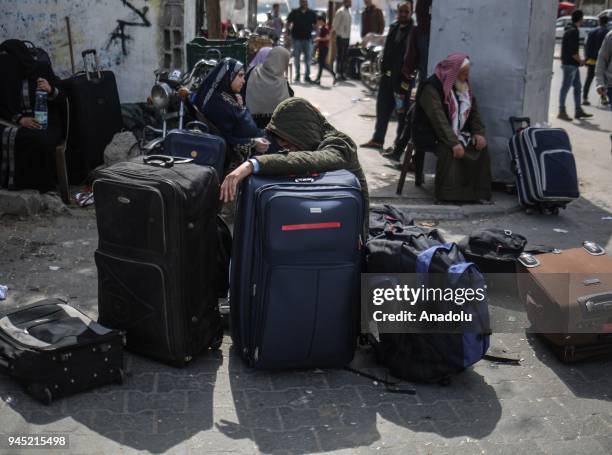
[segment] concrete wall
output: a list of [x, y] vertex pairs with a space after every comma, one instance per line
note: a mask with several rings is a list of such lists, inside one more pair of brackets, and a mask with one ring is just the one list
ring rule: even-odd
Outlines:
[[[0, 41], [9, 38], [27, 39], [44, 48], [50, 53], [56, 72], [62, 76], [68, 76], [70, 72], [70, 62], [65, 17], [70, 16], [76, 67], [77, 71], [82, 70], [83, 66], [80, 54], [83, 49], [94, 48], [98, 50], [102, 66], [115, 72], [122, 103], [144, 101], [148, 94], [154, 79], [153, 72], [160, 64], [160, 44], [161, 36], [159, 22], [161, 0], [0, 0]], [[119, 20], [139, 25], [126, 24], [122, 31]]]
[[486, 126], [494, 181], [510, 182], [514, 181], [506, 148], [511, 132], [508, 122], [509, 116], [529, 116], [534, 123], [547, 121], [554, 45], [554, 26], [558, 0], [468, 0], [460, 2], [453, 0], [437, 0], [433, 2], [429, 66], [430, 74], [437, 63], [452, 52], [464, 52], [470, 56], [473, 63], [471, 75], [473, 90]]

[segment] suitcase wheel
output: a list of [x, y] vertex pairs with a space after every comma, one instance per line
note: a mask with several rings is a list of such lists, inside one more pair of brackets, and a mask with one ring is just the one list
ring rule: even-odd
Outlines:
[[217, 350], [221, 347], [223, 339], [223, 329], [221, 328], [211, 342], [210, 347], [211, 350]]
[[117, 384], [121, 385], [125, 383], [125, 373], [123, 369], [119, 367], [118, 371]]
[[31, 395], [47, 406], [51, 404], [53, 400], [53, 396], [51, 390], [47, 387], [42, 388], [41, 385], [28, 385], [27, 390]]
[[47, 405], [51, 405], [53, 398], [52, 394], [49, 388], [45, 387], [43, 391], [43, 403]]

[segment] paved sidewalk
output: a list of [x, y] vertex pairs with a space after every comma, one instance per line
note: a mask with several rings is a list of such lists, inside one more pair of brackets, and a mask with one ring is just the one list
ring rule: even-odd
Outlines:
[[[381, 385], [342, 370], [265, 373], [246, 368], [231, 348], [231, 338], [226, 335], [221, 351], [200, 356], [187, 368], [179, 370], [134, 355], [127, 355], [128, 380], [124, 386], [110, 386], [59, 401], [46, 408], [26, 396], [12, 381], [0, 376], [0, 447], [5, 447], [6, 434], [70, 433], [70, 454], [153, 453], [193, 454], [212, 453], [280, 453], [499, 454], [612, 454], [612, 360], [567, 366], [559, 363], [540, 342], [522, 333], [494, 335], [493, 345], [525, 359], [521, 366], [499, 365], [484, 361], [455, 378], [449, 387], [414, 385], [416, 396], [389, 394]], [[97, 280], [93, 254], [98, 242], [93, 208], [71, 209], [70, 214], [25, 218], [5, 217], [0, 219], [0, 283], [10, 285], [8, 300], [0, 302], [0, 312], [46, 297], [60, 296], [95, 319], [97, 312]], [[530, 241], [568, 248], [589, 237], [612, 250], [612, 221], [602, 220], [612, 212], [609, 148], [603, 149], [605, 124], [599, 117], [589, 123], [603, 130], [592, 135], [584, 124], [566, 125], [575, 146], [585, 196], [557, 217], [530, 216], [514, 211], [514, 198], [496, 192], [496, 206], [481, 206], [498, 212], [471, 213], [467, 218], [443, 216], [439, 226], [451, 241], [485, 225], [504, 226], [526, 234]], [[358, 84], [351, 81], [329, 91], [314, 87], [297, 86], [297, 94], [313, 99], [336, 127], [350, 134], [358, 144], [368, 139], [374, 125], [371, 118], [358, 116], [372, 112], [373, 100], [352, 102], [353, 97], [364, 97]], [[427, 184], [422, 191], [407, 181], [404, 197], [394, 196], [397, 173], [376, 151], [359, 150], [376, 201], [431, 210]], [[375, 368], [368, 351], [359, 352], [354, 364], [384, 377], [385, 371]], [[435, 219], [434, 213], [411, 209], [410, 214], [422, 219]], [[493, 300], [491, 310], [494, 315], [505, 310], [501, 303]], [[32, 451], [0, 449], [0, 454], [27, 453]], [[508, 201], [508, 210], [500, 216], [501, 201]], [[565, 234], [553, 231], [556, 227], [569, 231]]]
[[[308, 453], [330, 451], [341, 453], [389, 453], [442, 454], [446, 453], [603, 454], [612, 451], [612, 376], [612, 361], [574, 366], [561, 366], [539, 342], [520, 334], [495, 335], [493, 344], [525, 359], [521, 367], [482, 363], [455, 378], [449, 387], [415, 385], [416, 396], [389, 394], [382, 386], [343, 370], [267, 373], [247, 369], [231, 349], [231, 338], [226, 336], [221, 352], [205, 354], [184, 370], [175, 369], [137, 356], [127, 355], [128, 381], [124, 386], [111, 386], [56, 402], [48, 408], [27, 397], [13, 382], [0, 377], [0, 434], [70, 432], [70, 453], [97, 454], [146, 452], [189, 454], [232, 452], [239, 453]], [[84, 209], [69, 217], [3, 222], [0, 231], [0, 282], [10, 284], [9, 299], [0, 304], [5, 310], [45, 296], [61, 296], [91, 316], [96, 317], [96, 275], [92, 256], [97, 242], [93, 209]], [[374, 367], [367, 352], [360, 352], [355, 364], [383, 376], [385, 372]], [[21, 452], [0, 450], [2, 454]]]

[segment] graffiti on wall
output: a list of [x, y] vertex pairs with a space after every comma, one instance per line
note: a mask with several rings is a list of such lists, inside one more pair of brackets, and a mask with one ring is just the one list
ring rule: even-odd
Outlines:
[[[121, 63], [121, 58], [126, 57], [129, 53], [129, 49], [128, 45], [129, 41], [133, 40], [132, 36], [127, 32], [130, 27], [151, 27], [151, 23], [147, 16], [150, 8], [146, 5], [142, 6], [140, 9], [133, 5], [133, 2], [126, 0], [120, 0], [125, 7], [129, 8], [136, 17], [136, 20], [131, 20], [117, 19], [117, 25], [110, 35], [106, 48], [107, 51], [111, 46], [119, 44], [121, 48], [121, 53], [116, 58], [116, 64]], [[148, 0], [143, 1], [148, 2]]]

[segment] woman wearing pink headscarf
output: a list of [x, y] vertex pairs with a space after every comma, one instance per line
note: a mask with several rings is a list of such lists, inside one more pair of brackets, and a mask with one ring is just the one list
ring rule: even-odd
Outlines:
[[477, 109], [476, 102], [469, 84], [470, 61], [467, 55], [455, 52], [436, 65], [434, 74], [421, 85], [417, 97], [412, 128], [413, 141], [417, 150], [434, 151], [438, 156], [435, 184], [435, 196], [437, 201], [470, 202], [487, 203], [491, 198], [491, 181], [490, 158], [486, 148], [485, 130]]

